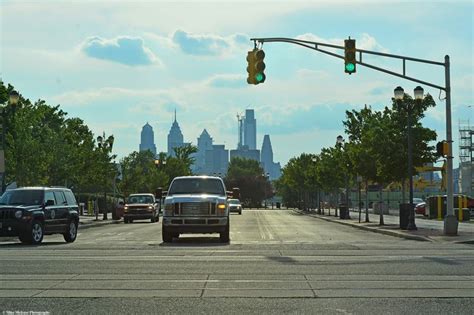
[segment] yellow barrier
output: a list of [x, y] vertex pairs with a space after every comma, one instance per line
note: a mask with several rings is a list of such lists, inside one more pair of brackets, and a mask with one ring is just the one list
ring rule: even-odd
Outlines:
[[442, 221], [442, 200], [441, 196], [437, 196], [437, 208], [438, 220]]
[[92, 211], [93, 213], [92, 208], [92, 201], [89, 200], [88, 203], [88, 214], [91, 215], [92, 215]]

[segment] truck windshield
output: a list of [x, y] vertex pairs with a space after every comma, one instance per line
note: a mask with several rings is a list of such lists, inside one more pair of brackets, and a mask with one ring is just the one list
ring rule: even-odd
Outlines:
[[175, 179], [172, 184], [168, 192], [168, 195], [181, 194], [214, 194], [224, 196], [225, 194], [225, 189], [221, 181], [217, 179], [209, 178], [183, 178], [181, 179]]
[[4, 193], [0, 199], [0, 205], [41, 205], [43, 201], [43, 190], [9, 190]]
[[153, 197], [148, 195], [132, 195], [134, 196], [129, 196], [128, 200], [128, 204], [150, 204], [154, 202]]

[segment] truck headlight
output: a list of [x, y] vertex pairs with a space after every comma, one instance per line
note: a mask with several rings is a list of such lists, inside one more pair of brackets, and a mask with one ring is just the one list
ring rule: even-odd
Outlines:
[[217, 207], [217, 213], [220, 214], [225, 214], [226, 206], [225, 204], [218, 204]]
[[17, 210], [15, 213], [15, 215], [16, 219], [20, 219], [22, 217], [23, 213], [23, 211], [21, 210]]
[[124, 212], [128, 212], [128, 208], [129, 210], [128, 206], [124, 206]]

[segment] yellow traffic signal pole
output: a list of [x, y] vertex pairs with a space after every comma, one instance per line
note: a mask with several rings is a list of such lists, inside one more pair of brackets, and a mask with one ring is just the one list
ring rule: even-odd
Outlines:
[[[450, 60], [449, 55], [445, 56], [444, 62], [441, 62], [398, 55], [360, 49], [355, 48], [355, 52], [359, 52], [359, 60], [356, 60], [356, 64], [370, 68], [377, 71], [429, 86], [433, 88], [445, 91], [446, 109], [446, 140], [448, 144], [447, 165], [447, 210], [444, 222], [444, 235], [457, 235], [458, 229], [458, 221], [454, 213], [453, 202], [453, 187], [454, 189], [453, 178], [452, 133], [451, 102], [450, 65]], [[440, 66], [443, 66], [445, 70], [445, 87], [412, 77], [406, 75], [406, 61], [422, 63]], [[331, 56], [345, 60], [345, 57], [320, 48], [325, 47], [346, 50], [343, 46], [311, 41], [280, 37], [274, 37], [270, 38], [251, 38], [250, 40], [254, 42], [256, 48], [257, 42], [261, 44], [272, 42], [283, 42], [297, 45], [311, 49]], [[379, 67], [363, 62], [363, 54], [375, 55], [390, 58], [398, 59], [402, 60], [402, 73], [399, 73]]]

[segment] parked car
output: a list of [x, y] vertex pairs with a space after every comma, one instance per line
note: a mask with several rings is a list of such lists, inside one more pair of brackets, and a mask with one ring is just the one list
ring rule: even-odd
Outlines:
[[229, 211], [232, 212], [237, 212], [240, 216], [242, 213], [242, 206], [239, 199], [229, 199], [228, 201]]
[[420, 214], [425, 216], [427, 215], [426, 212], [426, 202], [421, 202], [415, 205], [415, 212], [416, 214]]
[[124, 206], [124, 223], [131, 223], [137, 219], [150, 219], [151, 223], [159, 222], [159, 209], [160, 205], [153, 194], [145, 193], [139, 194], [131, 194], [127, 199], [127, 201]]
[[8, 190], [4, 193], [0, 199], [0, 236], [18, 236], [22, 243], [33, 244], [40, 244], [43, 240], [44, 235], [58, 234], [62, 234], [66, 242], [73, 242], [76, 240], [79, 221], [79, 208], [75, 198], [71, 190], [64, 188], [34, 187], [26, 187]]

